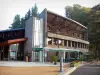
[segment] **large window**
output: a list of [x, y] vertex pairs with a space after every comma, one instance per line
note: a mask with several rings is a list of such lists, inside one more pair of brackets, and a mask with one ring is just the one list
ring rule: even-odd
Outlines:
[[34, 42], [33, 40], [34, 47], [43, 47], [43, 25], [41, 24], [42, 20], [41, 19], [33, 18], [35, 19], [34, 26], [34, 34], [33, 38], [34, 36]]

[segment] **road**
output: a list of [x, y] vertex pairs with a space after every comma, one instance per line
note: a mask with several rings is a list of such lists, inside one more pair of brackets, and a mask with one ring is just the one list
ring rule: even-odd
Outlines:
[[100, 66], [92, 65], [85, 65], [83, 66], [82, 66], [74, 71], [74, 72], [69, 75], [100, 75]]

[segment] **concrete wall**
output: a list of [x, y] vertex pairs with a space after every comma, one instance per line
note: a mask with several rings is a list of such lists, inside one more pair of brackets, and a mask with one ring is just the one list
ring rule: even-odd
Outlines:
[[25, 55], [28, 51], [28, 53], [32, 53], [32, 38], [33, 34], [32, 36], [33, 32], [32, 33], [33, 25], [33, 17], [29, 18], [26, 22], [25, 27], [25, 37], [29, 38], [28, 39], [25, 43], [24, 48], [24, 53]]

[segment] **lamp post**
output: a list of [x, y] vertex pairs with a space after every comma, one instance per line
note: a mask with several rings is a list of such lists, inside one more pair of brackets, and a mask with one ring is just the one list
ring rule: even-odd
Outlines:
[[[63, 72], [63, 58], [60, 53], [60, 72]], [[61, 44], [61, 40], [58, 40], [58, 44], [57, 42], [58, 46], [59, 49], [59, 44]]]

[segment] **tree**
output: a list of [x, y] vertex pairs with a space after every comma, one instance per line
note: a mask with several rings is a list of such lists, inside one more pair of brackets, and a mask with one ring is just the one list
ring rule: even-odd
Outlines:
[[17, 14], [14, 18], [13, 22], [9, 28], [12, 29], [20, 28], [20, 24], [21, 26], [20, 21], [20, 15]]
[[32, 16], [37, 17], [38, 15], [38, 8], [36, 4], [35, 5], [35, 6], [31, 8], [32, 14], [31, 12]]
[[21, 23], [20, 28], [25, 28], [25, 21], [26, 23], [25, 18], [21, 18]]
[[90, 12], [89, 21], [88, 29], [89, 33], [90, 49], [92, 54], [95, 58], [97, 58], [99, 57], [100, 59], [100, 4], [98, 5], [93, 7]]
[[29, 8], [29, 11], [27, 12], [28, 20], [31, 16], [31, 12]]
[[70, 18], [86, 26], [88, 25], [88, 16], [90, 9], [90, 8], [80, 6], [79, 4], [75, 4], [72, 6], [66, 6], [65, 9], [66, 17]]
[[38, 8], [36, 4], [35, 3], [34, 9], [32, 6], [31, 10], [29, 9], [27, 13], [24, 15], [26, 16], [20, 19], [20, 15], [16, 14], [18, 15], [15, 15], [13, 22], [9, 28], [12, 29], [21, 28], [25, 28], [25, 24], [26, 20], [28, 20], [31, 16], [38, 17], [39, 12], [38, 14]]

